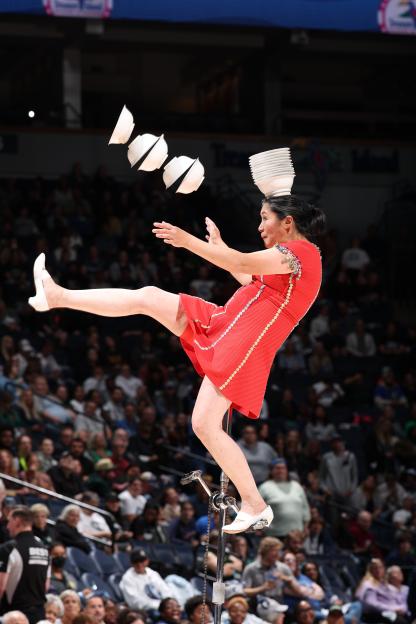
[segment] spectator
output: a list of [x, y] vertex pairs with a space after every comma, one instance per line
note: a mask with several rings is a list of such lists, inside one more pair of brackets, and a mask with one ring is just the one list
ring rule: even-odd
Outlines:
[[54, 444], [52, 439], [45, 437], [47, 438], [43, 438], [40, 444], [39, 449], [37, 452], [37, 456], [39, 460], [39, 467], [41, 471], [46, 472], [58, 463], [53, 457], [54, 453]]
[[159, 617], [158, 624], [179, 624], [181, 621], [181, 608], [178, 602], [175, 598], [165, 598], [160, 602], [159, 609]]
[[31, 506], [30, 509], [33, 515], [33, 534], [41, 540], [45, 546], [50, 547], [53, 541], [52, 531], [50, 529], [47, 523], [50, 513], [48, 508], [45, 504], [38, 503]]
[[[40, 620], [45, 618], [44, 605], [46, 598], [47, 575], [49, 563], [49, 555], [47, 549], [38, 538], [34, 536], [32, 531], [33, 521], [33, 515], [29, 508], [24, 506], [16, 506], [9, 514], [7, 527], [12, 540], [0, 546], [0, 583], [1, 613], [15, 610], [18, 606], [28, 619], [30, 624], [35, 624]], [[20, 566], [16, 567], [16, 561], [20, 561]]]
[[122, 492], [119, 496], [121, 504], [121, 513], [125, 521], [129, 524], [138, 516], [142, 514], [146, 504], [146, 498], [143, 494], [142, 482], [140, 477], [134, 476], [129, 479], [129, 483], [127, 489]]
[[311, 519], [306, 531], [306, 536], [303, 545], [304, 550], [307, 555], [328, 555], [335, 551], [336, 549], [334, 542], [329, 531], [325, 526], [323, 519], [318, 516]]
[[81, 601], [79, 596], [74, 590], [68, 589], [60, 593], [60, 598], [64, 606], [64, 613], [62, 619], [62, 624], [73, 624], [76, 617], [80, 614], [81, 608]]
[[266, 537], [261, 540], [258, 551], [258, 556], [255, 561], [247, 565], [243, 572], [242, 580], [244, 588], [245, 595], [250, 599], [259, 595], [269, 597], [281, 602], [283, 594], [284, 588], [291, 587], [296, 593], [297, 589], [297, 585], [290, 568], [279, 560], [283, 544], [279, 539], [272, 537]]
[[357, 516], [357, 518], [350, 521], [348, 528], [348, 532], [352, 540], [352, 551], [358, 556], [366, 558], [380, 555], [380, 551], [375, 542], [375, 538], [371, 530], [373, 519], [371, 514], [367, 511], [361, 511]]
[[296, 343], [290, 338], [288, 338], [279, 350], [277, 357], [277, 362], [279, 369], [289, 374], [298, 372], [302, 372], [306, 369], [304, 356], [302, 352], [296, 348]]
[[329, 422], [327, 411], [322, 405], [317, 405], [314, 410], [311, 419], [307, 424], [305, 428], [305, 435], [308, 440], [316, 440], [324, 442], [329, 441], [333, 438], [336, 433], [335, 426]]
[[90, 617], [94, 624], [105, 624], [104, 620], [105, 614], [105, 606], [103, 597], [97, 596], [92, 595], [86, 599], [86, 605], [84, 611], [85, 614]]
[[179, 501], [180, 499], [179, 494], [176, 488], [172, 487], [167, 487], [162, 495], [161, 504], [161, 518], [164, 523], [167, 524], [174, 519], [179, 517], [181, 509]]
[[351, 506], [357, 511], [367, 511], [374, 514], [376, 516], [380, 512], [376, 508], [375, 500], [376, 482], [374, 474], [369, 474], [353, 493], [351, 497]]
[[195, 510], [193, 504], [189, 501], [183, 501], [180, 506], [181, 511], [179, 518], [173, 519], [166, 529], [170, 540], [174, 541], [177, 540], [187, 542], [196, 547], [199, 543], [195, 517]]
[[172, 593], [171, 589], [157, 572], [148, 567], [149, 561], [147, 553], [142, 549], [137, 549], [132, 551], [130, 558], [132, 566], [124, 574], [120, 582], [120, 588], [123, 594], [125, 601], [129, 608], [134, 609], [142, 609], [146, 611], [154, 611], [158, 609], [162, 599], [171, 597]]
[[374, 396], [374, 404], [381, 409], [387, 406], [396, 407], [407, 405], [407, 399], [403, 390], [397, 382], [394, 373], [390, 367], [383, 367], [381, 378], [380, 378], [375, 389]]
[[76, 465], [73, 456], [68, 452], [63, 452], [57, 465], [49, 469], [48, 473], [51, 478], [56, 491], [66, 496], [73, 498], [77, 494], [83, 490], [83, 484], [82, 480], [76, 471]]
[[130, 366], [127, 364], [123, 364], [120, 369], [120, 374], [116, 377], [115, 381], [116, 387], [121, 389], [124, 393], [127, 398], [134, 401], [137, 397], [137, 393], [138, 389], [143, 387], [143, 381], [138, 377], [132, 375]]
[[145, 506], [142, 516], [138, 516], [131, 524], [130, 529], [133, 533], [135, 539], [149, 541], [157, 543], [165, 543], [167, 540], [166, 535], [160, 521], [160, 509], [159, 505], [151, 501], [148, 501]]
[[[83, 535], [87, 537], [91, 537], [103, 539], [107, 539], [111, 538], [112, 532], [103, 515], [87, 508], [80, 508], [80, 518], [77, 527], [78, 531]], [[95, 492], [85, 491], [79, 498], [82, 502], [97, 508], [100, 506], [99, 496]]]
[[187, 618], [188, 622], [191, 624], [209, 624], [212, 620], [212, 613], [209, 605], [204, 599], [202, 595], [197, 595], [188, 599], [185, 604], [184, 608]]
[[370, 258], [368, 254], [360, 245], [361, 243], [359, 237], [354, 237], [351, 241], [351, 247], [347, 248], [343, 253], [341, 262], [344, 269], [351, 272], [357, 272], [361, 271], [367, 267], [370, 262]]
[[77, 436], [72, 438], [69, 447], [69, 451], [72, 457], [80, 462], [82, 469], [82, 475], [88, 475], [92, 473], [94, 468], [94, 465], [91, 459], [87, 456], [86, 449], [86, 442], [82, 439]]
[[61, 594], [66, 590], [70, 589], [75, 590], [77, 589], [77, 581], [71, 574], [64, 569], [67, 558], [67, 553], [65, 545], [61, 543], [56, 542], [52, 544], [50, 549], [51, 565], [50, 588], [57, 594]]
[[25, 614], [21, 611], [15, 610], [8, 612], [4, 614], [2, 618], [2, 622], [5, 624], [29, 624], [29, 621]]
[[46, 620], [47, 620], [53, 624], [60, 624], [62, 618], [64, 614], [64, 606], [61, 600], [57, 595], [51, 594], [46, 594], [45, 613]]
[[309, 358], [308, 363], [309, 371], [312, 377], [321, 377], [325, 378], [333, 373], [333, 366], [331, 358], [326, 349], [324, 345], [321, 341], [317, 341], [313, 347], [312, 353]]
[[84, 536], [78, 531], [77, 527], [80, 520], [80, 508], [76, 505], [69, 504], [65, 507], [58, 518], [54, 532], [55, 541], [63, 543], [67, 547], [76, 547], [88, 554], [91, 550], [91, 546]]
[[260, 487], [260, 492], [267, 504], [271, 506], [274, 514], [274, 518], [271, 524], [266, 531], [267, 534], [284, 538], [290, 531], [297, 530], [303, 530], [305, 526], [310, 520], [310, 510], [305, 493], [301, 485], [297, 482], [290, 479], [285, 459], [276, 459], [272, 464], [271, 468], [270, 479], [263, 483]]
[[115, 468], [111, 459], [109, 458], [103, 458], [96, 462], [94, 472], [89, 477], [86, 483], [86, 487], [96, 493], [101, 497], [105, 497], [111, 493], [112, 489], [115, 485], [114, 481], [116, 473], [115, 472]]
[[330, 323], [329, 312], [329, 306], [325, 304], [321, 306], [318, 314], [312, 319], [310, 323], [309, 336], [312, 343], [316, 343], [320, 338], [329, 332]]
[[315, 620], [315, 614], [314, 610], [310, 604], [305, 600], [301, 600], [296, 606], [294, 612], [294, 622], [297, 624], [314, 624]]
[[297, 604], [300, 602], [301, 598], [306, 598], [318, 613], [320, 608], [320, 604], [324, 597], [324, 591], [318, 584], [309, 577], [301, 573], [298, 559], [293, 552], [286, 552], [283, 557], [283, 563], [288, 566], [297, 582], [297, 587], [295, 592], [289, 587], [285, 588], [284, 593], [284, 601], [289, 607], [292, 612]]
[[320, 478], [322, 486], [327, 493], [331, 496], [334, 502], [344, 505], [348, 504], [351, 496], [358, 484], [358, 473], [357, 462], [354, 454], [347, 450], [341, 436], [335, 435], [331, 441], [332, 450], [323, 456], [320, 468]]
[[356, 357], [373, 357], [376, 353], [376, 345], [373, 336], [369, 333], [365, 331], [365, 325], [363, 319], [356, 320], [355, 331], [349, 333], [346, 339], [346, 348], [349, 354]]
[[365, 575], [358, 586], [356, 593], [357, 598], [362, 602], [363, 608], [363, 621], [371, 624], [375, 622], [389, 623], [393, 619], [389, 617], [388, 612], [395, 614], [394, 622], [398, 624], [403, 624], [406, 622], [407, 608], [407, 592], [406, 588], [401, 586], [402, 581], [402, 577], [398, 574], [393, 573], [394, 586], [389, 586], [386, 577], [385, 567], [383, 563], [380, 559], [372, 559], [369, 564]]
[[268, 478], [270, 471], [270, 466], [273, 460], [277, 459], [277, 453], [268, 443], [258, 440], [258, 436], [256, 428], [252, 425], [244, 425], [241, 438], [237, 442], [250, 465], [254, 478], [257, 484], [263, 483]]

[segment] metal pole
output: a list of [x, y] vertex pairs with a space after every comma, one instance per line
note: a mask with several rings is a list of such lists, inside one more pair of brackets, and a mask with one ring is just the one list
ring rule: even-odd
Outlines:
[[[222, 608], [225, 600], [225, 586], [223, 578], [224, 568], [224, 561], [226, 538], [222, 529], [226, 522], [227, 506], [224, 502], [227, 492], [229, 481], [228, 477], [222, 470], [220, 480], [220, 492], [219, 496], [221, 501], [219, 515], [219, 536], [217, 550], [217, 559], [216, 580], [213, 584], [213, 595], [212, 600], [214, 604], [214, 624], [220, 624]], [[226, 433], [230, 434], [231, 430], [232, 408], [230, 407], [224, 419], [223, 428]]]

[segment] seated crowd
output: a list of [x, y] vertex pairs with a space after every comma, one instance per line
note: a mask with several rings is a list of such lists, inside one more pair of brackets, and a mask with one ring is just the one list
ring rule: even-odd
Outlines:
[[[18, 504], [32, 509], [33, 532], [50, 551], [51, 575], [45, 603], [45, 618], [54, 624], [208, 623], [212, 618], [211, 594], [202, 599], [204, 568], [215, 577], [218, 518], [214, 513], [208, 535], [208, 498], [200, 487], [179, 485], [182, 473], [201, 468], [209, 485], [219, 482], [218, 470], [194, 435], [189, 421], [200, 381], [175, 338], [147, 318], [106, 319], [64, 310], [38, 315], [25, 302], [32, 293], [31, 266], [36, 253], [46, 251], [49, 271], [69, 288], [136, 287], [152, 284], [223, 303], [237, 287], [230, 276], [177, 250], [162, 247], [150, 237], [150, 225], [156, 217], [179, 223], [201, 236], [202, 210], [224, 216], [221, 200], [204, 193], [195, 207], [189, 198], [170, 198], [149, 179], [128, 186], [117, 183], [102, 168], [91, 178], [78, 165], [56, 183], [39, 180], [3, 181], [0, 185], [0, 207], [3, 217], [0, 256], [0, 548], [8, 548], [10, 514]], [[274, 521], [266, 531], [233, 536], [228, 539], [225, 563], [226, 600], [223, 620], [228, 624], [291, 623], [303, 624], [410, 623], [416, 616], [416, 368], [414, 362], [416, 332], [397, 318], [384, 283], [389, 267], [385, 242], [372, 226], [362, 241], [355, 238], [345, 250], [333, 230], [320, 241], [324, 263], [324, 281], [319, 301], [277, 354], [259, 422], [250, 422], [234, 414], [233, 433], [246, 456], [265, 500], [274, 508]], [[26, 614], [2, 608], [4, 624], [27, 624]], [[28, 485], [40, 487], [72, 500], [62, 501]]]

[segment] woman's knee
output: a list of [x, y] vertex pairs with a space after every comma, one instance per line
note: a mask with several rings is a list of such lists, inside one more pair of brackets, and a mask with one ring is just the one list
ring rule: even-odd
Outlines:
[[151, 312], [155, 306], [160, 289], [158, 287], [150, 285], [142, 287], [136, 290], [137, 293], [140, 298], [140, 305], [143, 313]]
[[207, 420], [206, 415], [197, 412], [192, 414], [192, 427], [193, 431], [198, 438], [202, 441], [206, 438], [208, 430], [207, 424]]

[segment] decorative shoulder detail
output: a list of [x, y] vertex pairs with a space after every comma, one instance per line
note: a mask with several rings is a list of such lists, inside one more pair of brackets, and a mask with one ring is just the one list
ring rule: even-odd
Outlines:
[[277, 250], [286, 256], [283, 262], [288, 263], [291, 271], [294, 276], [299, 280], [301, 276], [301, 269], [302, 269], [300, 260], [297, 257], [289, 248], [285, 246], [280, 244], [276, 244], [275, 247]]

